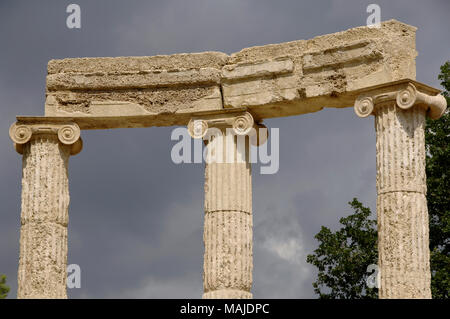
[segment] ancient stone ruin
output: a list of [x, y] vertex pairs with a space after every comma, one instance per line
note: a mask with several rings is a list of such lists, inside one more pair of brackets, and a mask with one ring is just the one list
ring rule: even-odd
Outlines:
[[[358, 117], [374, 116], [376, 135], [377, 206], [381, 284], [378, 295], [382, 298], [430, 298], [429, 238], [426, 191], [424, 129], [426, 115], [437, 120], [446, 109], [446, 102], [437, 89], [415, 81], [416, 71], [415, 27], [393, 20], [382, 23], [380, 27], [360, 27], [311, 39], [247, 48], [231, 55], [213, 52], [146, 57], [80, 58], [53, 60], [48, 63], [45, 116], [39, 117], [19, 116], [9, 131], [17, 152], [23, 155], [22, 201], [18, 298], [66, 298], [67, 235], [69, 196], [68, 160], [71, 155], [78, 154], [82, 150], [81, 130], [187, 125], [192, 137], [201, 137], [207, 128], [233, 128], [236, 134], [243, 134], [251, 127], [260, 128], [264, 119], [316, 112], [326, 107], [341, 108], [353, 106]], [[205, 168], [204, 275], [204, 298], [252, 298], [252, 198], [251, 165], [248, 161], [237, 163], [209, 163]], [[234, 140], [228, 140], [228, 147], [236, 147]]]

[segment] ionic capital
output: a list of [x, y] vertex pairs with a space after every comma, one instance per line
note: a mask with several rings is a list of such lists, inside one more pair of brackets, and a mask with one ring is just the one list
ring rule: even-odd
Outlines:
[[209, 128], [217, 128], [221, 129], [232, 128], [235, 135], [247, 135], [251, 136], [255, 134], [257, 138], [250, 139], [253, 145], [258, 146], [264, 144], [267, 140], [269, 134], [259, 134], [260, 129], [265, 128], [267, 133], [267, 129], [265, 125], [261, 123], [256, 123], [252, 115], [248, 112], [234, 112], [230, 113], [224, 113], [204, 116], [197, 118], [192, 118], [189, 122], [187, 127], [189, 133], [192, 138], [199, 139], [205, 137]]
[[45, 134], [56, 135], [60, 143], [71, 146], [71, 155], [75, 155], [81, 152], [83, 144], [80, 136], [81, 134], [80, 128], [75, 122], [60, 122], [60, 121], [53, 123], [51, 121], [39, 120], [41, 121], [27, 122], [19, 121], [12, 124], [9, 130], [10, 137], [14, 143], [16, 151], [20, 154], [23, 154], [23, 146], [31, 140], [33, 136], [41, 135]]
[[375, 115], [377, 106], [387, 102], [394, 103], [398, 107], [405, 110], [410, 108], [415, 105], [422, 107], [427, 111], [427, 115], [432, 119], [439, 119], [444, 113], [447, 106], [446, 99], [440, 94], [438, 90], [429, 87], [423, 84], [410, 80], [402, 80], [373, 87], [360, 94], [356, 100], [354, 106], [355, 113], [360, 117], [366, 117], [370, 115]]

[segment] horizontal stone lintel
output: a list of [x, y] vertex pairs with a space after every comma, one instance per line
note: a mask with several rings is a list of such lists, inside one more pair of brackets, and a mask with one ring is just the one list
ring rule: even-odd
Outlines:
[[191, 118], [195, 117], [199, 118], [212, 116], [216, 115], [240, 112], [244, 112], [246, 109], [241, 109], [206, 111], [190, 112], [168, 113], [134, 116], [104, 116], [82, 117], [41, 116], [17, 116], [17, 124], [33, 125], [38, 124], [60, 124], [75, 123], [79, 126], [81, 130], [108, 129], [119, 128], [140, 128], [156, 126], [186, 126]]
[[260, 119], [303, 114], [320, 110], [326, 107], [351, 107], [359, 94], [367, 88], [390, 83], [404, 79], [415, 79], [416, 74], [415, 59], [417, 55], [415, 47], [415, 28], [395, 20], [381, 22], [380, 28], [361, 27], [308, 39], [246, 48], [230, 55], [218, 52], [189, 53], [148, 57], [80, 58], [53, 60], [48, 63], [47, 90], [45, 116], [80, 118], [87, 128], [97, 128], [185, 125], [188, 121], [188, 117], [196, 113], [246, 109]]
[[365, 94], [371, 94], [374, 92], [387, 92], [399, 89], [409, 83], [413, 84], [419, 91], [432, 96], [438, 95], [441, 91], [434, 88], [411, 79], [405, 79], [397, 81], [377, 85], [349, 92], [345, 92], [334, 97], [326, 96], [321, 96], [300, 100], [293, 102], [276, 102], [262, 106], [252, 106], [237, 108], [229, 108], [210, 110], [181, 110], [174, 112], [163, 112], [155, 114], [141, 115], [135, 116], [131, 115], [123, 116], [78, 116], [74, 117], [68, 116], [51, 116], [37, 117], [17, 116], [18, 123], [31, 123], [50, 122], [63, 123], [74, 122], [83, 130], [142, 127], [161, 126], [186, 126], [190, 119], [205, 116], [218, 115], [242, 111], [247, 111], [251, 113], [257, 123], [265, 119], [272, 118], [298, 115], [315, 112], [327, 107], [339, 108], [352, 107], [358, 97]]
[[142, 71], [115, 73], [103, 73], [99, 72], [80, 74], [67, 73], [51, 74], [47, 76], [47, 87], [48, 91], [66, 90], [102, 90], [121, 89], [144, 88], [153, 88], [175, 86], [195, 86], [219, 84], [221, 78], [219, 70], [212, 68], [201, 68], [196, 70], [166, 71], [168, 70], [156, 71]]

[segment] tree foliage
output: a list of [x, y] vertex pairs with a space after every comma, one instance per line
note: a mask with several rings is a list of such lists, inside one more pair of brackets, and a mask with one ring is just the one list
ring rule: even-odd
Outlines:
[[[440, 119], [435, 121], [427, 119], [425, 135], [426, 141], [427, 156], [426, 161], [427, 185], [427, 198], [429, 214], [432, 285], [431, 284], [433, 298], [450, 298], [450, 118], [449, 107], [446, 112]], [[450, 105], [450, 63], [448, 60], [441, 68], [441, 72], [438, 77], [444, 89], [443, 94], [447, 100], [447, 105]]]
[[4, 299], [6, 298], [8, 293], [10, 289], [10, 287], [6, 285], [6, 276], [4, 275], [0, 275], [0, 299]]
[[315, 250], [313, 254], [307, 256], [307, 262], [317, 267], [319, 271], [317, 280], [313, 283], [314, 291], [323, 299], [348, 299], [375, 298], [377, 294], [376, 289], [367, 288], [366, 283], [366, 278], [370, 275], [367, 271], [368, 265], [377, 263], [377, 241], [376, 220], [370, 219], [371, 212], [369, 208], [365, 207], [356, 198], [348, 204], [355, 210], [354, 214], [340, 219], [341, 229], [333, 233], [329, 228], [322, 226], [321, 230], [315, 237], [320, 243], [319, 247]]

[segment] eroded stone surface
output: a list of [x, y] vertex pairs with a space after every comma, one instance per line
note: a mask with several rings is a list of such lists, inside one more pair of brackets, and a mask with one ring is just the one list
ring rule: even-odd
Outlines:
[[54, 134], [41, 134], [34, 137], [25, 145], [23, 154], [22, 205], [20, 245], [20, 254], [18, 276], [18, 298], [67, 298], [66, 290], [67, 264], [67, 233], [69, 200], [68, 177], [68, 161], [70, 154], [70, 147], [59, 142], [58, 137]]
[[[130, 123], [126, 117], [141, 117], [146, 125], [173, 125], [173, 121], [184, 122], [186, 113], [194, 116], [199, 112], [247, 108], [257, 119], [294, 115], [317, 111], [325, 107], [350, 107], [358, 91], [366, 87], [406, 78], [415, 79], [415, 28], [391, 19], [378, 28], [360, 27], [311, 39], [247, 48], [229, 56], [223, 53], [213, 52], [147, 57], [90, 58], [51, 60], [48, 65], [46, 116], [99, 117], [108, 117], [92, 128], [132, 127], [137, 119]], [[160, 117], [168, 113], [172, 114], [172, 120], [166, 123]]]
[[64, 114], [68, 116], [115, 116], [117, 117], [131, 115], [155, 115], [166, 113], [186, 112], [190, 110], [195, 112], [211, 110], [217, 110], [222, 108], [221, 95], [219, 86], [198, 86], [194, 87], [163, 87], [156, 89], [140, 89], [130, 90], [123, 92], [116, 90], [105, 90], [93, 92], [79, 91], [63, 93], [53, 94], [48, 95], [46, 105], [48, 112], [54, 112], [59, 115]]
[[51, 60], [48, 64], [48, 74], [71, 73], [76, 73], [81, 74], [85, 73], [108, 72], [116, 73], [165, 70], [172, 71], [196, 69], [211, 67], [212, 68], [221, 69], [226, 63], [228, 57], [225, 53], [217, 52], [204, 52], [200, 53], [189, 53], [169, 55], [162, 55], [147, 57], [111, 57], [89, 58], [69, 58], [57, 60]]
[[378, 196], [377, 200], [379, 267], [381, 278], [379, 293], [380, 298], [431, 298], [431, 287], [428, 215], [426, 199], [425, 152], [425, 138], [424, 134], [425, 118], [425, 110], [417, 105], [404, 111], [391, 102], [378, 107], [375, 118], [377, 161], [377, 188]]
[[68, 212], [70, 198], [69, 193], [68, 166], [69, 157], [80, 152], [82, 148], [82, 142], [80, 136], [80, 129], [78, 125], [63, 118], [52, 120], [41, 118], [30, 121], [15, 122], [10, 128], [9, 132], [17, 151], [23, 155], [22, 194], [19, 268], [18, 273], [18, 298], [67, 298], [66, 289], [67, 267], [67, 228], [69, 219]]
[[[284, 116], [318, 111], [324, 107], [344, 107], [348, 106], [346, 97], [354, 91], [370, 86], [406, 78], [415, 79], [415, 28], [392, 20], [383, 23], [381, 28], [360, 27], [328, 35], [320, 36], [310, 40], [305, 40], [248, 48], [230, 56], [229, 64], [242, 64], [246, 65], [263, 61], [275, 61], [279, 59], [288, 59], [293, 62], [294, 67], [291, 73], [278, 74], [257, 78], [248, 79], [238, 84], [224, 86], [224, 107], [246, 106], [263, 117]], [[398, 46], [393, 50], [393, 42]]]
[[211, 162], [205, 165], [205, 204], [204, 241], [204, 271], [203, 275], [204, 289], [203, 299], [212, 299], [252, 298], [251, 290], [252, 284], [253, 257], [252, 222], [252, 208], [251, 165], [249, 161], [249, 141], [245, 144], [246, 154], [242, 158], [242, 162], [237, 161], [238, 148], [237, 139], [229, 139], [225, 137], [227, 127], [219, 127], [223, 135], [212, 140], [208, 146], [216, 149], [223, 148], [223, 154], [227, 154], [227, 147], [231, 147], [236, 157], [232, 158], [230, 163]]

